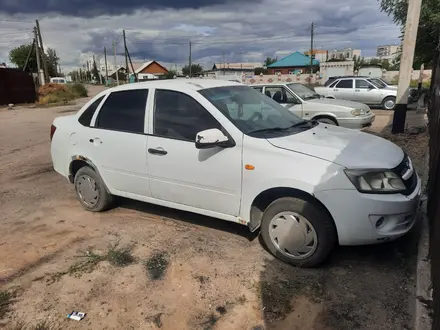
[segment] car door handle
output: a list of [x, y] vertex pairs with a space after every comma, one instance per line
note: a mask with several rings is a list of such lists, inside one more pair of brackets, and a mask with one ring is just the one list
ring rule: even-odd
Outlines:
[[91, 139], [93, 138], [89, 139], [89, 142], [93, 144], [102, 144], [102, 141], [98, 138]]
[[360, 90], [355, 90], [355, 92], [360, 92]]
[[334, 91], [338, 91], [338, 89], [334, 89]]
[[160, 148], [152, 149], [154, 148], [149, 148], [148, 151], [150, 154], [159, 155], [166, 155], [167, 153], [168, 152], [163, 149], [164, 148], [158, 147]]

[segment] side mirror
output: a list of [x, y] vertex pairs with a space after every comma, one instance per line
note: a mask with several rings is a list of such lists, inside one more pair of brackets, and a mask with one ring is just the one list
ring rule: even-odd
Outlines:
[[197, 133], [196, 138], [195, 145], [197, 149], [204, 149], [216, 147], [231, 147], [236, 144], [232, 141], [218, 129], [214, 128], [206, 130]]
[[375, 88], [371, 85], [368, 85], [368, 89], [370, 90]]

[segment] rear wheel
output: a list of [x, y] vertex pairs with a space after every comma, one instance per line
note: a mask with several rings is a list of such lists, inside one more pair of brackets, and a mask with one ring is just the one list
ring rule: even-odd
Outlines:
[[103, 211], [107, 209], [112, 205], [113, 201], [113, 196], [108, 193], [104, 183], [101, 178], [92, 168], [88, 166], [84, 166], [78, 170], [75, 176], [74, 183], [77, 197], [82, 205], [86, 210], [94, 212], [98, 212]]
[[392, 96], [388, 97], [387, 97], [383, 100], [382, 105], [383, 109], [388, 110], [393, 110], [396, 104], [396, 98]]
[[267, 208], [264, 213], [261, 226], [261, 234], [264, 242], [271, 253], [276, 257], [288, 263], [299, 266], [306, 267], [313, 267], [317, 266], [325, 260], [335, 245], [337, 240], [336, 230], [333, 221], [328, 214], [317, 205], [313, 203], [297, 198], [285, 197], [274, 201]]

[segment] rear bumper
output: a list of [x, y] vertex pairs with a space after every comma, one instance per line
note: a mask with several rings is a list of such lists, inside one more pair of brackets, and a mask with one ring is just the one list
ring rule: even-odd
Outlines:
[[353, 129], [360, 129], [365, 128], [371, 126], [375, 119], [375, 114], [370, 111], [369, 115], [363, 116], [354, 117], [346, 118], [337, 118], [339, 125], [340, 126]]

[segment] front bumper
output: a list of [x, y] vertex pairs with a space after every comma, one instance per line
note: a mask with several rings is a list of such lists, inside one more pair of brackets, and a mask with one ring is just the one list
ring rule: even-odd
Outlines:
[[[416, 218], [416, 214], [420, 204], [421, 184], [421, 179], [417, 175], [417, 184], [415, 190], [408, 196], [400, 194], [364, 194], [360, 193], [356, 190], [332, 190], [317, 192], [315, 195], [327, 208], [334, 219], [338, 235], [340, 245], [356, 245], [373, 244], [396, 239], [407, 233], [414, 225]], [[380, 226], [377, 226], [379, 220]]]
[[365, 128], [371, 126], [375, 119], [375, 114], [370, 111], [367, 115], [363, 116], [352, 117], [346, 118], [337, 118], [339, 125], [340, 126], [353, 129], [360, 129]]

